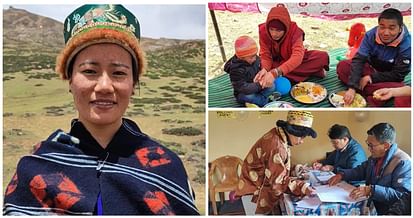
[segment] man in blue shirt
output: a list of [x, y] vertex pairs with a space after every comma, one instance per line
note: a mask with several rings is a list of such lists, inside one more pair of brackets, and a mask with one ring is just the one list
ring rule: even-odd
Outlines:
[[364, 163], [353, 169], [346, 169], [338, 170], [338, 173], [328, 181], [329, 185], [334, 185], [342, 180], [351, 181], [366, 180], [366, 186], [361, 186], [355, 189], [350, 193], [350, 197], [356, 199], [363, 196], [368, 197], [369, 203], [373, 202], [378, 214], [382, 215], [386, 214], [392, 204], [400, 200], [407, 192], [411, 192], [411, 161], [410, 156], [403, 151], [399, 149], [395, 141], [396, 136], [396, 132], [393, 126], [387, 123], [380, 123], [373, 126], [367, 133], [368, 134], [366, 142], [372, 155]]
[[367, 32], [357, 53], [352, 60], [345, 60], [338, 63], [337, 68], [338, 78], [348, 86], [348, 89], [344, 96], [344, 100], [346, 104], [351, 104], [357, 91], [366, 97], [367, 101], [370, 106], [380, 106], [385, 102], [376, 99], [374, 93], [377, 89], [384, 88], [392, 88], [405, 86], [403, 82], [406, 75], [410, 72], [411, 64], [411, 36], [407, 28], [403, 23], [403, 19], [400, 11], [396, 9], [390, 8], [383, 11], [378, 18], [378, 25]]
[[327, 153], [326, 158], [318, 162], [313, 163], [313, 168], [324, 171], [331, 171], [336, 172], [341, 169], [351, 169], [356, 167], [367, 159], [364, 151], [361, 145], [354, 139], [352, 137], [349, 130], [346, 126], [335, 124], [329, 129], [328, 134], [331, 143], [335, 150], [331, 152]]

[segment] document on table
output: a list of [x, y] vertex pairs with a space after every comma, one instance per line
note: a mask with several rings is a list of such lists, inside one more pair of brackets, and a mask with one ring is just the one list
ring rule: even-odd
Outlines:
[[323, 184], [327, 184], [328, 180], [335, 175], [334, 173], [329, 171], [327, 172], [315, 170], [311, 171], [311, 172], [316, 180], [320, 183]]
[[302, 208], [308, 208], [314, 210], [318, 208], [321, 203], [322, 203], [318, 197], [319, 196], [314, 196], [310, 197], [306, 196], [301, 200], [296, 203], [296, 206]]
[[349, 195], [351, 192], [355, 187], [345, 182], [341, 182], [334, 186], [325, 185], [319, 186], [314, 187], [320, 200], [323, 202], [334, 202], [353, 203], [368, 199], [366, 197], [362, 197], [355, 200], [349, 197]]

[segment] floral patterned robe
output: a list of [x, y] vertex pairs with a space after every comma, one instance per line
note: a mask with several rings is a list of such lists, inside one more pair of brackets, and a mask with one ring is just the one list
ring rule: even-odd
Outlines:
[[277, 127], [272, 129], [259, 139], [251, 149], [247, 155], [243, 163], [241, 177], [235, 194], [238, 196], [253, 194], [252, 202], [257, 203], [256, 214], [267, 214], [271, 213], [274, 207], [279, 203], [279, 199], [284, 196], [282, 194], [285, 192], [304, 197], [306, 189], [310, 185], [300, 180], [294, 180], [289, 177], [291, 165], [290, 158], [291, 155], [289, 146], [287, 142], [287, 137], [282, 128]]

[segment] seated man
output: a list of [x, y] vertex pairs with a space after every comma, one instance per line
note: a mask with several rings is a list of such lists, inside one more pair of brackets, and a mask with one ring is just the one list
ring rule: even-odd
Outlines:
[[369, 203], [373, 202], [376, 209], [379, 215], [383, 215], [387, 213], [391, 205], [400, 200], [406, 192], [411, 192], [411, 160], [408, 154], [399, 149], [395, 141], [396, 135], [394, 127], [387, 123], [380, 123], [373, 126], [367, 133], [368, 134], [366, 142], [371, 153], [369, 159], [354, 169], [344, 169], [338, 170], [338, 173], [329, 180], [329, 185], [334, 185], [342, 180], [353, 181], [366, 180], [366, 186], [361, 186], [355, 189], [351, 192], [350, 197], [356, 199], [365, 196], [369, 198]]
[[369, 106], [380, 106], [386, 101], [378, 100], [373, 98], [373, 92], [378, 89], [383, 88], [392, 88], [405, 86], [403, 82], [406, 75], [410, 72], [411, 64], [411, 36], [407, 28], [403, 23], [401, 12], [396, 9], [390, 8], [383, 11], [378, 19], [378, 25], [367, 32], [357, 53], [352, 60], [344, 60], [338, 63], [337, 68], [337, 72], [339, 79], [349, 87], [344, 96], [344, 100], [346, 104], [351, 104], [355, 96], [356, 91], [361, 92], [367, 99]]
[[364, 151], [361, 145], [356, 140], [352, 138], [348, 128], [344, 126], [336, 124], [329, 129], [328, 134], [331, 143], [335, 150], [327, 154], [326, 158], [318, 162], [313, 163], [313, 169], [325, 171], [332, 171], [335, 173], [342, 169], [351, 169], [355, 168], [367, 159]]

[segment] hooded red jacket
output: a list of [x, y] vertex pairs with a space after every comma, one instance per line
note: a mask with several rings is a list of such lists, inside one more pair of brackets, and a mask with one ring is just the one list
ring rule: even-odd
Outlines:
[[[306, 50], [303, 45], [304, 35], [303, 30], [298, 27], [296, 23], [291, 21], [289, 13], [285, 7], [273, 7], [268, 14], [266, 22], [259, 25], [259, 32], [260, 54], [262, 67], [268, 71], [278, 66], [281, 71], [286, 74], [292, 71], [301, 64]], [[267, 26], [270, 21], [276, 19], [280, 20], [286, 27], [285, 34], [279, 42], [272, 39], [268, 30]]]

